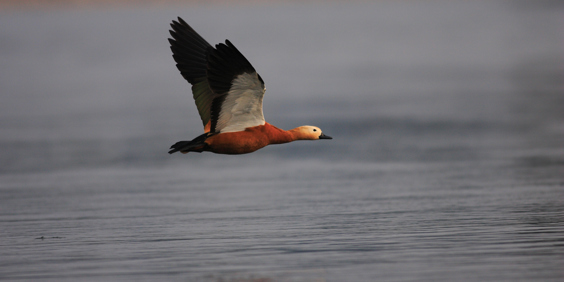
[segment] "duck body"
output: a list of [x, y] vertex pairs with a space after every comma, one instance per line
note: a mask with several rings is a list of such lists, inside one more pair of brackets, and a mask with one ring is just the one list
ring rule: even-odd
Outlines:
[[169, 40], [176, 65], [182, 75], [192, 86], [193, 97], [204, 126], [204, 133], [190, 141], [180, 141], [171, 146], [169, 154], [177, 152], [185, 153], [207, 151], [220, 154], [243, 154], [250, 153], [271, 144], [279, 144], [291, 142], [297, 140], [333, 139], [323, 134], [320, 128], [313, 126], [302, 126], [289, 130], [283, 130], [270, 124], [265, 121], [262, 108], [263, 98], [265, 91], [264, 82], [249, 62], [235, 47], [232, 43], [228, 40], [213, 47], [198, 34], [182, 19], [178, 17], [178, 21], [173, 21], [170, 33], [173, 37]]
[[268, 123], [264, 125], [246, 128], [244, 131], [234, 132], [229, 132], [215, 135], [207, 139], [205, 142], [210, 151], [219, 154], [244, 154], [253, 152], [266, 146], [272, 144], [276, 144], [287, 143], [295, 140], [291, 133], [278, 128]]
[[182, 153], [208, 151], [219, 154], [232, 154], [230, 155], [251, 153], [268, 145], [288, 143], [297, 140], [331, 139], [332, 138], [321, 133], [309, 136], [308, 131], [319, 132], [316, 127], [310, 126], [305, 126], [286, 131], [268, 123], [264, 125], [247, 128], [243, 131], [214, 134], [207, 133], [202, 135], [191, 141], [181, 141], [172, 146], [169, 153], [173, 153], [179, 151]]

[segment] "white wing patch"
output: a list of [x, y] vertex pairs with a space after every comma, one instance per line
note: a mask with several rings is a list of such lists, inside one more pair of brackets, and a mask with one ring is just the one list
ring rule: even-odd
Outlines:
[[265, 124], [262, 107], [262, 103], [265, 90], [263, 83], [259, 80], [256, 72], [251, 73], [244, 73], [238, 76], [232, 81], [230, 90], [222, 104], [221, 109], [215, 129], [217, 133], [244, 131], [246, 128]]

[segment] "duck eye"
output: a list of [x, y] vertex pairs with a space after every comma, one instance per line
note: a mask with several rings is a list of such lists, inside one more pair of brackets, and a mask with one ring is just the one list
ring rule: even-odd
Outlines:
[[312, 130], [315, 132], [318, 130], [314, 129]]

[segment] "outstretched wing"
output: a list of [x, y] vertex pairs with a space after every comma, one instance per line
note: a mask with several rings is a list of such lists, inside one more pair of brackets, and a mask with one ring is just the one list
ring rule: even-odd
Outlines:
[[246, 128], [265, 124], [262, 108], [262, 101], [265, 90], [263, 81], [249, 62], [230, 41], [218, 44], [214, 48], [208, 43], [179, 17], [177, 22], [173, 20], [171, 34], [173, 38], [169, 40], [177, 66], [183, 76], [193, 85], [192, 89], [197, 107], [205, 127], [205, 132], [231, 132], [242, 131]]
[[213, 47], [187, 24], [184, 20], [179, 17], [177, 21], [173, 21], [171, 25], [172, 29], [170, 33], [173, 39], [169, 39], [174, 60], [178, 69], [182, 75], [192, 86], [193, 97], [195, 102], [206, 132], [209, 132], [210, 120], [210, 111], [213, 99], [218, 96], [212, 92], [207, 79], [207, 55]]
[[265, 124], [262, 108], [262, 102], [265, 91], [263, 80], [248, 61], [236, 48], [228, 39], [224, 44], [217, 44], [215, 49], [211, 50], [208, 56], [208, 79], [210, 86], [214, 92], [220, 95], [219, 97], [214, 99], [211, 110], [212, 120], [212, 132], [229, 132], [242, 131], [246, 128]]

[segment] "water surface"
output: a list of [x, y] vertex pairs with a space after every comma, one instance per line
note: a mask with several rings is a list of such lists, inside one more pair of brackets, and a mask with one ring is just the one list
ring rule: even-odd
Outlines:
[[[110, 10], [98, 9], [0, 12], [0, 53], [0, 145], [0, 280], [80, 281], [121, 280], [214, 281], [265, 280], [284, 281], [561, 281], [564, 276], [564, 112], [562, 46], [563, 7], [546, 0], [539, 6], [517, 1], [434, 1], [422, 3], [384, 1], [376, 3], [361, 3], [181, 6]], [[166, 154], [169, 144], [201, 134], [201, 125], [187, 85], [175, 68], [166, 39], [169, 21], [180, 15], [213, 44], [228, 38], [243, 52], [265, 79], [267, 90], [264, 108], [267, 121], [286, 129], [305, 124], [319, 125], [334, 140], [270, 146], [250, 155]]]

